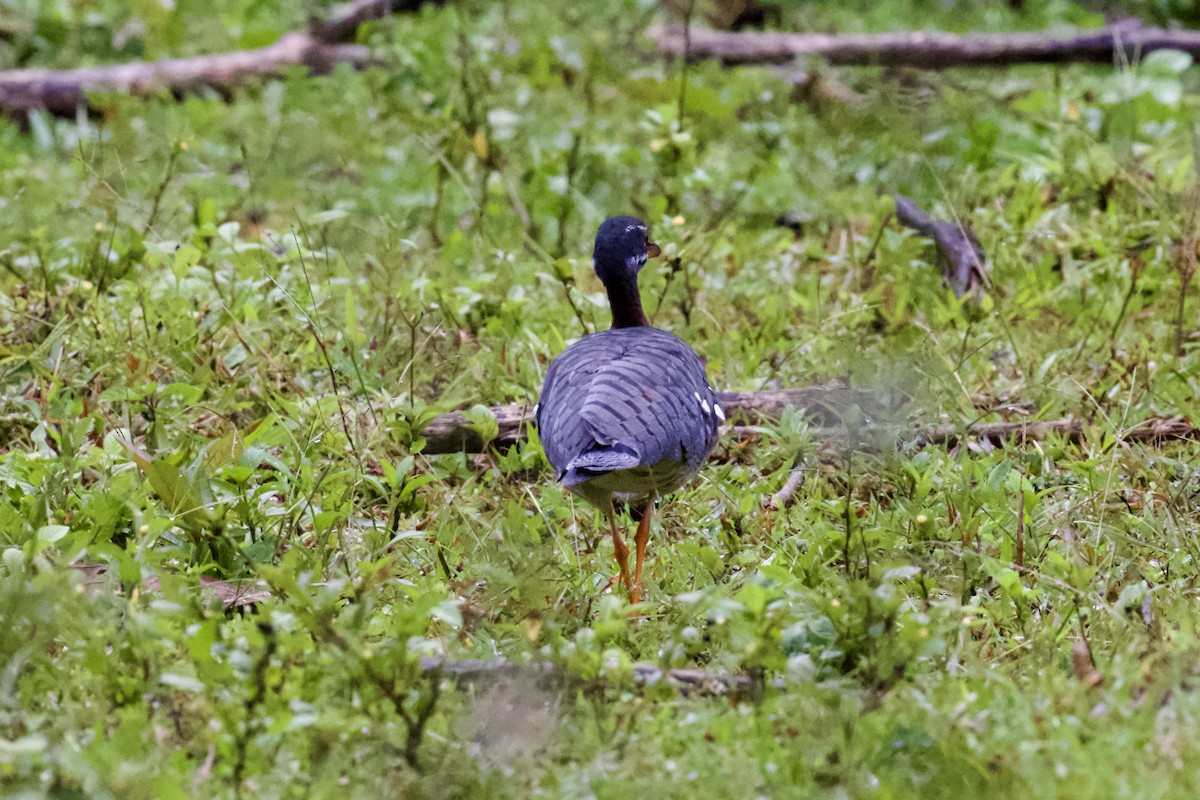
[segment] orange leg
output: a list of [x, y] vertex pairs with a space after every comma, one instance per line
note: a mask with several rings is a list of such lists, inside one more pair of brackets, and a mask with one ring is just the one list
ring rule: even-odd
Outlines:
[[635, 572], [633, 582], [633, 587], [630, 591], [630, 602], [634, 604], [640, 602], [642, 591], [642, 580], [643, 564], [649, 536], [651, 518], [654, 507], [653, 498], [647, 505], [640, 522], [635, 537], [636, 556], [635, 565]]
[[622, 584], [627, 591], [632, 591], [633, 583], [629, 571], [628, 562], [629, 550], [622, 537], [616, 521], [615, 514], [610, 514], [609, 518], [614, 551], [614, 557], [617, 562], [619, 570], [619, 576]]

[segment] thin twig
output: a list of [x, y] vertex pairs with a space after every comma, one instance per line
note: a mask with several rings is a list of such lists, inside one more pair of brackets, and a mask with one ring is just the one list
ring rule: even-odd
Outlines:
[[680, 87], [678, 96], [677, 119], [678, 130], [683, 131], [686, 108], [686, 96], [689, 73], [691, 49], [692, 24], [695, 5], [695, 0], [689, 0], [684, 16], [683, 31], [683, 47], [681, 57]]
[[787, 480], [782, 488], [774, 494], [764, 498], [764, 506], [769, 510], [777, 510], [788, 507], [796, 491], [804, 486], [806, 474], [804, 468], [798, 465], [793, 468]]
[[164, 175], [157, 188], [152, 200], [151, 210], [141, 232], [144, 238], [153, 227], [160, 209], [161, 201], [168, 186], [175, 174], [174, 169], [180, 153], [186, 148], [182, 142], [172, 146], [166, 167]]

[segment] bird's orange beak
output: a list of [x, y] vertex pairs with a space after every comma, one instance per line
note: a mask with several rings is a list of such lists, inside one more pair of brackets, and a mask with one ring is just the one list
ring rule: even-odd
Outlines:
[[661, 248], [655, 243], [651, 242], [647, 242], [646, 249], [647, 247], [647, 258], [653, 258], [658, 257], [661, 253]]

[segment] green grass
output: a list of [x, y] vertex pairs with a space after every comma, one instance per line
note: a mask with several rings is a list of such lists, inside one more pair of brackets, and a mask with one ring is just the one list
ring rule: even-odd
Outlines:
[[[387, 68], [288, 78], [218, 98], [102, 99], [98, 118], [0, 123], [0, 794], [20, 798], [323, 797], [1195, 797], [1200, 751], [1196, 444], [1129, 445], [1120, 432], [1155, 415], [1200, 418], [1195, 288], [1186, 283], [1197, 234], [1197, 72], [1183, 56], [1156, 53], [1135, 65], [920, 73], [846, 68], [836, 76], [862, 97], [853, 104], [797, 95], [770, 70], [691, 66], [680, 120], [681, 73], [638, 37], [657, 13], [642, 3], [549, 7], [517, 0], [426, 9], [362, 29]], [[607, 305], [587, 259], [596, 224], [610, 213], [640, 213], [665, 249], [641, 283], [655, 322], [694, 344], [722, 390], [840, 381], [911, 400], [888, 434], [855, 451], [826, 443], [792, 414], [748, 445], [727, 441], [698, 481], [663, 504], [651, 542], [644, 616], [632, 621], [620, 596], [596, 596], [613, 569], [597, 514], [554, 485], [536, 442], [483, 456], [423, 454], [422, 426], [442, 410], [535, 399], [547, 362], [583, 332], [606, 325]], [[17, 35], [0, 49], [0, 63], [59, 66], [258, 45], [301, 23], [290, 5], [227, 1], [214, 16], [190, 1], [132, 12], [106, 0], [88, 12], [68, 3], [13, 7]], [[1100, 22], [1095, 14], [1061, 1], [1019, 11], [917, 1], [783, 8], [784, 23], [855, 29], [1014, 29]], [[960, 303], [942, 284], [931, 247], [888, 220], [894, 193], [971, 224], [993, 261], [991, 291]], [[562, 693], [520, 683], [438, 691], [416, 666], [421, 656], [550, 661], [584, 682]], [[1084, 418], [1087, 439], [917, 449], [907, 424], [1053, 418]], [[693, 698], [632, 686], [633, 662], [781, 678], [761, 699]], [[228, 611], [201, 583], [261, 581], [271, 598]], [[807, 478], [787, 510], [763, 508], [797, 463]], [[806, 219], [802, 234], [773, 224], [785, 212]], [[1129, 6], [1168, 15], [1169, 2]]]

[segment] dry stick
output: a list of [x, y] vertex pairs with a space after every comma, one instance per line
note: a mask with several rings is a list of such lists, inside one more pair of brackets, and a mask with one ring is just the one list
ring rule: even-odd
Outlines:
[[[153, 227], [160, 209], [161, 202], [168, 186], [175, 175], [174, 169], [179, 156], [183, 148], [179, 143], [172, 147], [163, 178], [157, 188], [153, 197], [150, 213], [143, 227], [142, 236], [146, 237]], [[114, 236], [116, 229], [114, 225]]]
[[693, 29], [687, 33], [678, 27], [653, 27], [645, 35], [663, 51], [696, 59], [715, 59], [728, 64], [783, 63], [805, 55], [819, 56], [831, 64], [899, 66], [933, 69], [974, 66], [999, 66], [1024, 63], [1112, 62], [1116, 52], [1131, 60], [1152, 51], [1163, 49], [1181, 50], [1200, 57], [1200, 30], [1170, 30], [1125, 24], [1067, 33], [1024, 32], [955, 34], [931, 31], [860, 34], [795, 33], [767, 31], [733, 32]]
[[1022, 484], [1018, 489], [1019, 493], [1018, 517], [1016, 526], [1014, 564], [1019, 569], [1024, 567], [1025, 529], [1024, 523], [1025, 503], [1024, 489]]
[[1191, 229], [1183, 238], [1182, 246], [1184, 251], [1181, 257], [1177, 259], [1176, 268], [1180, 278], [1180, 286], [1175, 325], [1175, 352], [1177, 357], [1185, 356], [1183, 324], [1186, 301], [1191, 281], [1197, 270], [1197, 248], [1199, 244], [1195, 231], [1195, 212], [1192, 213]]
[[802, 488], [805, 482], [806, 474], [803, 466], [797, 465], [791, 471], [788, 478], [783, 486], [777, 493], [764, 497], [762, 505], [769, 510], [780, 510], [790, 505], [795, 492]]
[[[1183, 320], [1190, 283], [1197, 270], [1197, 247], [1200, 243], [1198, 236], [1198, 212], [1200, 212], [1200, 184], [1192, 188], [1184, 197], [1188, 210], [1182, 226], [1181, 239], [1174, 261], [1174, 266], [1180, 279], [1180, 286], [1175, 325], [1175, 351], [1178, 358], [1185, 354], [1184, 345]], [[1192, 133], [1194, 155], [1200, 155], [1200, 142], [1197, 135], [1198, 131], [1194, 126]]]

